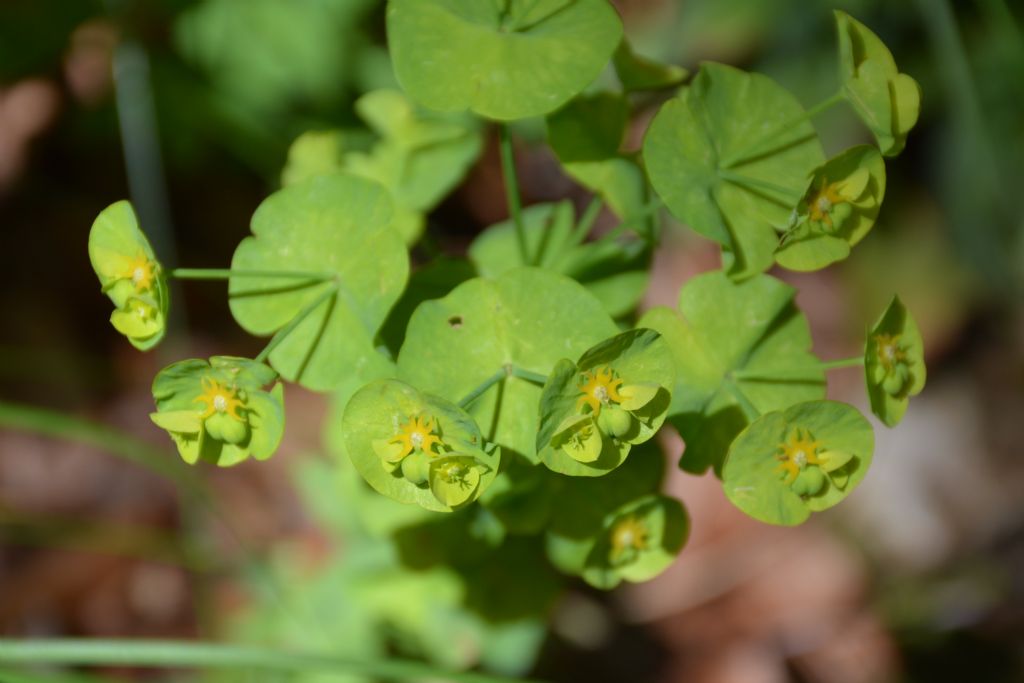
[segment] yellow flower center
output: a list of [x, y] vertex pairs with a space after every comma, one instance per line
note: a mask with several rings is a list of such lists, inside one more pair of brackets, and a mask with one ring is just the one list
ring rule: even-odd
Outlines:
[[900, 335], [880, 334], [873, 336], [877, 346], [877, 356], [880, 363], [887, 373], [892, 372], [895, 367], [906, 360], [906, 355], [904, 349], [899, 345]]
[[846, 202], [846, 199], [839, 193], [840, 183], [833, 183], [829, 184], [824, 178], [822, 185], [817, 191], [809, 203], [809, 215], [811, 220], [818, 222], [823, 222], [831, 228], [833, 224], [831, 213], [835, 205]]
[[401, 444], [403, 448], [399, 458], [403, 458], [417, 450], [433, 455], [437, 455], [432, 449], [434, 445], [444, 445], [441, 440], [434, 432], [436, 425], [434, 418], [424, 415], [418, 415], [399, 427], [399, 432], [389, 440], [389, 443]]
[[611, 535], [611, 558], [614, 562], [624, 554], [632, 550], [643, 550], [647, 548], [648, 542], [648, 531], [645, 525], [638, 519], [634, 517], [627, 517], [615, 523]]
[[155, 263], [146, 257], [144, 253], [140, 251], [126, 270], [124, 277], [130, 279], [137, 293], [150, 289], [153, 285], [157, 267]]
[[581, 394], [576, 405], [578, 410], [587, 404], [595, 415], [599, 414], [602, 406], [611, 403], [620, 403], [623, 399], [618, 390], [624, 381], [616, 376], [612, 369], [607, 366], [601, 366], [588, 371], [583, 374], [579, 388]]
[[206, 405], [200, 412], [201, 418], [205, 419], [215, 414], [227, 414], [240, 422], [245, 419], [238, 411], [244, 408], [244, 401], [239, 397], [237, 388], [227, 385], [206, 376], [202, 380], [203, 393], [194, 400], [195, 403], [202, 403]]
[[792, 483], [807, 465], [820, 465], [824, 462], [816, 456], [822, 444], [816, 441], [808, 430], [795, 429], [787, 440], [779, 445], [776, 457], [780, 462], [776, 469], [786, 473], [786, 484]]

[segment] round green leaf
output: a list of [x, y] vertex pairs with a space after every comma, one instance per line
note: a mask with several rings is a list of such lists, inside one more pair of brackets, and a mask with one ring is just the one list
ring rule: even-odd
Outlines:
[[906, 411], [910, 397], [919, 394], [924, 387], [926, 380], [923, 340], [916, 322], [907, 310], [898, 297], [894, 297], [886, 310], [868, 333], [865, 349], [865, 378], [872, 411], [889, 428], [899, 423]]
[[[402, 503], [415, 503], [429, 510], [448, 511], [471, 502], [487, 487], [497, 474], [500, 457], [496, 449], [485, 449], [483, 438], [475, 421], [463, 410], [446, 400], [424, 393], [403, 382], [385, 379], [371, 382], [358, 391], [347, 404], [342, 420], [342, 433], [345, 449], [356, 468], [371, 486], [382, 494]], [[421, 486], [403, 475], [402, 468], [388, 469], [373, 444], [386, 442], [398, 434], [401, 426], [421, 414], [435, 420], [435, 431], [443, 445], [435, 454], [426, 456], [427, 471]], [[406, 458], [423, 454], [418, 451]]]
[[920, 87], [909, 75], [899, 72], [891, 53], [878, 36], [865, 26], [845, 13], [837, 10], [835, 14], [839, 40], [838, 44], [841, 80], [844, 94], [862, 120], [875, 136], [882, 154], [889, 157], [898, 155], [905, 145], [907, 135], [917, 122], [920, 109]]
[[88, 247], [91, 264], [101, 283], [101, 287], [116, 307], [111, 317], [111, 324], [138, 349], [145, 351], [156, 345], [164, 336], [169, 305], [169, 292], [164, 272], [143, 232], [139, 228], [138, 221], [130, 202], [123, 200], [111, 205], [101, 212], [90, 229]]
[[810, 352], [811, 338], [808, 323], [794, 303], [795, 290], [775, 278], [765, 275], [737, 284], [717, 270], [691, 279], [681, 290], [678, 310], [661, 307], [646, 312], [637, 325], [659, 331], [675, 357], [676, 380], [668, 419], [687, 443], [679, 467], [697, 475], [712, 467], [720, 476], [722, 460], [734, 438], [750, 420], [740, 397], [744, 398], [759, 414], [779, 410], [798, 402], [825, 398], [825, 378], [817, 358]]
[[884, 160], [875, 147], [863, 145], [852, 148], [832, 159], [816, 171], [807, 192], [797, 208], [792, 224], [784, 235], [775, 255], [776, 261], [785, 268], [797, 271], [814, 271], [847, 257], [850, 251], [870, 230], [875, 222], [884, 197], [886, 180]]
[[[872, 428], [865, 418], [852, 406], [834, 401], [812, 401], [794, 405], [785, 410], [762, 415], [739, 434], [730, 449], [723, 467], [723, 487], [729, 500], [749, 516], [767, 523], [790, 526], [802, 523], [813, 512], [834, 506], [853, 490], [865, 475], [872, 459], [874, 440]], [[794, 480], [790, 481], [783, 460], [784, 445], [794, 443], [802, 437], [813, 443], [814, 447], [800, 450], [807, 462]], [[842, 456], [824, 457], [826, 463], [836, 457], [847, 460], [840, 468], [832, 469], [834, 462], [827, 465], [813, 464], [816, 457], [836, 451], [844, 452]], [[809, 470], [814, 476], [804, 476]]]
[[[536, 439], [536, 449], [542, 462], [553, 471], [574, 476], [601, 476], [622, 464], [630, 450], [630, 445], [642, 443], [653, 437], [665, 419], [670, 403], [670, 389], [674, 384], [675, 369], [671, 350], [657, 332], [649, 329], [636, 329], [616, 335], [587, 350], [576, 364], [564, 358], [551, 373], [540, 400], [540, 426]], [[609, 368], [621, 383], [622, 389], [631, 388], [629, 398], [635, 400], [638, 394], [649, 394], [646, 400], [629, 412], [631, 426], [619, 437], [605, 429], [607, 422], [592, 419], [581, 406], [581, 384], [586, 373]], [[587, 439], [576, 438], [581, 430], [592, 430]], [[610, 404], [602, 407], [602, 412], [614, 406]], [[602, 448], [595, 451], [599, 442]], [[589, 457], [580, 457], [583, 452]]]
[[[591, 345], [616, 333], [617, 328], [600, 303], [579, 284], [563, 276], [531, 267], [509, 271], [492, 280], [476, 278], [460, 285], [443, 299], [424, 302], [413, 312], [398, 360], [399, 378], [450, 401], [459, 401], [500, 370], [510, 365], [546, 376], [561, 358], [581, 354]], [[535, 462], [534, 441], [538, 426], [538, 406], [542, 388], [535, 383], [509, 375], [487, 390], [468, 406], [468, 411], [487, 431], [488, 440], [518, 452]]]
[[323, 131], [307, 131], [294, 140], [289, 148], [286, 163], [281, 176], [282, 186], [292, 185], [319, 175], [334, 173], [341, 170], [341, 160], [344, 147], [342, 132], [335, 130], [325, 130]]
[[256, 335], [268, 335], [288, 325], [299, 314], [321, 300], [269, 355], [270, 364], [285, 378], [321, 392], [335, 388], [355, 368], [375, 362], [375, 335], [405, 286], [409, 269], [408, 256], [401, 238], [389, 227], [391, 209], [386, 190], [376, 183], [350, 175], [340, 174], [316, 177], [273, 194], [260, 205], [252, 219], [253, 236], [242, 240], [233, 257], [232, 269], [325, 272], [335, 274], [335, 279], [317, 283], [305, 279], [234, 277], [229, 282], [230, 306], [234, 317], [243, 328]]
[[776, 233], [787, 228], [792, 211], [806, 189], [808, 176], [825, 160], [819, 139], [798, 100], [768, 77], [713, 63], [704, 63], [692, 83], [677, 96], [664, 104], [652, 122], [644, 139], [643, 158], [653, 187], [674, 215], [699, 233], [721, 244], [730, 256], [729, 275], [735, 279], [748, 278], [770, 267], [778, 240]]
[[482, 2], [478, 0], [389, 0], [387, 15], [388, 42], [398, 82], [413, 99], [429, 108], [444, 111], [471, 110], [490, 119], [507, 120], [543, 115], [558, 108], [594, 80], [607, 64], [622, 35], [621, 20], [607, 0], [504, 0], [500, 2]]

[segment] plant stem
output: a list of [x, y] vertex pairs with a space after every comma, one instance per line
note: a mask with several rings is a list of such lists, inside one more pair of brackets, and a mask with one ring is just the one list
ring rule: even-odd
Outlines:
[[96, 424], [52, 410], [0, 401], [0, 427], [70, 440], [97, 448], [128, 460], [172, 481], [195, 494], [202, 492], [199, 479], [176, 458], [169, 458], [167, 452], [112, 428]]
[[267, 648], [162, 640], [127, 639], [0, 639], [0, 664], [44, 664], [158, 667], [237, 670], [251, 668], [283, 672], [333, 672], [398, 681], [431, 679], [446, 680], [456, 683], [511, 683], [510, 679], [474, 672], [447, 672], [423, 663], [406, 660], [358, 660], [317, 653], [289, 652]]
[[489, 377], [465, 396], [458, 402], [458, 406], [464, 409], [486, 391], [509, 375], [508, 369], [502, 368]]
[[528, 252], [525, 229], [521, 213], [521, 201], [515, 167], [512, 143], [507, 124], [500, 124], [499, 129], [499, 144], [504, 183], [509, 213], [514, 223], [522, 263], [529, 265], [535, 264]]
[[864, 362], [864, 356], [856, 356], [848, 358], [833, 360], [820, 363], [817, 367], [822, 370], [827, 370], [851, 367], [863, 366]]
[[736, 185], [749, 189], [765, 191], [774, 194], [775, 198], [788, 205], [795, 205], [800, 199], [801, 193], [774, 183], [767, 181], [732, 172], [726, 169], [720, 169], [718, 172], [719, 177]]
[[845, 94], [841, 90], [798, 115], [780, 125], [769, 134], [763, 137], [752, 145], [729, 157], [722, 159], [719, 165], [720, 168], [733, 168], [749, 161], [773, 149], [792, 142], [779, 142], [780, 136], [802, 123], [809, 120], [845, 100]]
[[201, 280], [224, 280], [235, 277], [304, 279], [316, 282], [326, 281], [334, 278], [336, 274], [325, 272], [260, 270], [232, 269], [180, 268], [176, 268], [167, 272], [170, 277], [178, 279]]
[[723, 385], [726, 389], [733, 397], [737, 402], [749, 421], [753, 421], [760, 416], [759, 410], [753, 405], [749, 399], [737, 385], [730, 379], [723, 380]]
[[543, 374], [537, 373], [520, 368], [516, 366], [510, 366], [508, 371], [510, 375], [526, 381], [540, 385], [544, 385], [548, 381], [548, 376]]
[[337, 291], [337, 286], [332, 286], [326, 290], [298, 313], [290, 322], [275, 333], [264, 349], [253, 359], [257, 362], [264, 362], [269, 356], [272, 351], [289, 335], [315, 310], [326, 300], [336, 295]]
[[600, 213], [603, 205], [603, 199], [599, 196], [595, 196], [588, 205], [574, 229], [569, 238], [562, 247], [562, 252], [567, 251], [581, 244], [589, 233]]

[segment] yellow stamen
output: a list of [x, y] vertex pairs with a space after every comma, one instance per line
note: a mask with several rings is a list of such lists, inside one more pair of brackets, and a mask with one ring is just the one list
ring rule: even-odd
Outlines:
[[615, 377], [615, 373], [607, 366], [600, 366], [584, 373], [578, 390], [583, 394], [578, 398], [577, 409], [582, 409], [584, 404], [590, 406], [592, 414], [599, 415], [602, 406], [611, 403], [620, 403], [623, 399], [618, 390], [624, 380]]
[[403, 458], [417, 450], [433, 455], [438, 455], [432, 449], [434, 445], [443, 445], [441, 439], [433, 433], [436, 425], [434, 418], [423, 415], [414, 417], [400, 427], [400, 432], [390, 439], [388, 443], [395, 443], [404, 446], [399, 458]]
[[139, 251], [134, 259], [125, 270], [123, 277], [130, 280], [135, 288], [136, 292], [141, 292], [150, 289], [153, 285], [156, 275], [157, 265], [152, 260], [148, 259], [143, 252]]
[[194, 399], [194, 403], [204, 403], [205, 405], [200, 415], [203, 420], [217, 413], [226, 414], [239, 421], [246, 419], [238, 411], [245, 408], [244, 401], [239, 398], [237, 389], [205, 376], [202, 380], [203, 394]]
[[614, 526], [611, 533], [611, 561], [615, 561], [624, 554], [631, 550], [645, 550], [648, 545], [648, 531], [646, 526], [637, 518], [631, 516], [618, 521]]
[[779, 451], [775, 456], [780, 462], [776, 469], [786, 473], [786, 483], [790, 485], [807, 465], [822, 465], [823, 461], [817, 457], [818, 451], [823, 445], [819, 442], [814, 440], [810, 432], [806, 430], [795, 429], [786, 442], [779, 444]]
[[878, 334], [873, 337], [877, 347], [877, 356], [879, 361], [887, 374], [893, 371], [896, 365], [906, 361], [906, 351], [899, 345], [900, 335], [896, 334]]
[[834, 207], [839, 204], [844, 203], [848, 200], [840, 194], [840, 182], [830, 184], [823, 178], [821, 186], [809, 201], [809, 216], [811, 220], [824, 223], [832, 229], [833, 225], [831, 214]]

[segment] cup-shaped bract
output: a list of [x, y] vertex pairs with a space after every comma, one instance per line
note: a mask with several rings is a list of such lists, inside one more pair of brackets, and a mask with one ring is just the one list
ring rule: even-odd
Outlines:
[[767, 523], [790, 526], [802, 523], [814, 512], [832, 507], [848, 495], [864, 477], [872, 459], [875, 438], [870, 424], [853, 406], [828, 400], [799, 403], [785, 410], [764, 414], [742, 431], [733, 442], [723, 466], [723, 488], [730, 501], [749, 516]]
[[581, 576], [588, 584], [603, 589], [611, 589], [624, 580], [631, 582], [643, 582], [657, 576], [671, 564], [685, 543], [689, 533], [689, 521], [684, 507], [679, 500], [664, 495], [652, 494], [631, 502], [611, 512], [605, 519], [601, 533], [597, 538], [587, 557]]
[[910, 397], [918, 394], [924, 387], [926, 379], [923, 340], [916, 322], [898, 297], [894, 297], [885, 311], [868, 333], [865, 348], [864, 366], [866, 384], [872, 411], [887, 426], [892, 427], [899, 423], [906, 411]]
[[387, 11], [388, 42], [397, 80], [412, 99], [429, 108], [444, 111], [470, 110], [489, 119], [510, 120], [543, 115], [553, 110], [587, 87], [608, 63], [623, 34], [622, 22], [608, 0], [510, 0], [500, 3], [471, 0], [389, 0]]
[[889, 157], [898, 155], [905, 145], [907, 135], [918, 121], [921, 94], [919, 85], [912, 77], [899, 71], [891, 53], [882, 41], [868, 28], [844, 12], [836, 11], [840, 71], [843, 93], [859, 116], [875, 137], [882, 154]]
[[576, 363], [565, 358], [558, 363], [546, 382], [540, 402], [540, 424], [536, 446], [541, 461], [553, 471], [574, 476], [600, 476], [622, 464], [632, 446], [650, 440], [661, 426], [669, 409], [675, 373], [671, 352], [659, 333], [649, 329], [636, 329], [619, 334], [596, 345], [584, 353]]
[[147, 350], [158, 344], [165, 334], [169, 301], [169, 292], [164, 271], [146, 237], [139, 227], [138, 220], [130, 202], [121, 200], [104, 209], [95, 220], [89, 234], [88, 249], [91, 263], [101, 283], [102, 290], [116, 306], [110, 321], [117, 331], [126, 336], [131, 344], [140, 350]]
[[848, 256], [852, 247], [865, 237], [875, 223], [884, 196], [886, 180], [884, 159], [874, 146], [863, 145], [852, 148], [833, 158], [816, 170], [805, 194], [793, 214], [791, 222], [776, 251], [776, 262], [788, 269], [798, 271], [811, 271], [823, 268]]
[[225, 467], [237, 464], [251, 456], [263, 461], [274, 454], [280, 444], [284, 428], [283, 385], [277, 382], [268, 392], [263, 388], [277, 379], [277, 373], [266, 365], [246, 358], [215, 356], [209, 360], [191, 359], [177, 362], [163, 369], [154, 379], [152, 391], [158, 410], [149, 416], [155, 424], [169, 433], [183, 459], [191, 465], [201, 460]]
[[415, 503], [429, 510], [448, 512], [472, 503], [492, 482], [499, 469], [500, 449], [485, 442], [476, 423], [468, 413], [449, 401], [421, 392], [412, 386], [396, 380], [384, 379], [371, 382], [355, 393], [346, 406], [342, 420], [342, 436], [346, 450], [356, 468], [371, 486], [382, 494], [402, 503]]

